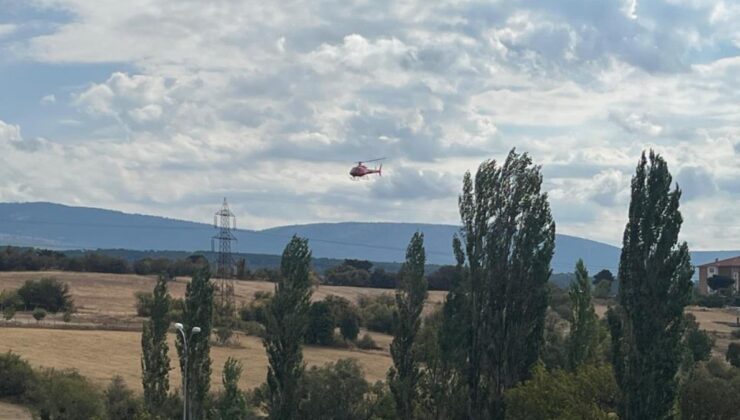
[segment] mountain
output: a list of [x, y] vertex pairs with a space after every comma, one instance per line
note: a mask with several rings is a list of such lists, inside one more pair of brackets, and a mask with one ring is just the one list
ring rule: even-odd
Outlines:
[[[0, 203], [0, 245], [32, 246], [59, 249], [111, 249], [193, 251], [211, 249], [211, 238], [216, 232], [212, 225], [153, 216], [141, 215], [94, 208], [74, 207], [50, 203]], [[238, 230], [235, 234], [239, 242], [232, 247], [240, 253], [279, 255], [293, 234], [308, 238], [315, 258], [353, 258], [384, 262], [403, 261], [405, 253], [405, 247], [413, 233], [418, 230], [424, 233], [428, 262], [432, 264], [450, 264], [454, 262], [451, 249], [452, 235], [458, 231], [457, 226], [447, 225], [403, 223], [362, 223], [350, 222], [283, 226], [262, 230]], [[556, 251], [552, 264], [554, 272], [571, 272], [577, 259], [582, 257], [592, 272], [606, 268], [616, 273], [619, 256], [619, 248], [606, 244], [572, 236], [558, 234], [556, 238]], [[692, 253], [693, 263], [698, 264], [717, 259], [740, 255], [740, 251], [697, 251]]]

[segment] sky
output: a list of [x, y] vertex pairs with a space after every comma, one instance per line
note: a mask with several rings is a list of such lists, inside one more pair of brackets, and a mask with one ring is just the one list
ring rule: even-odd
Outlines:
[[[628, 210], [630, 180], [642, 151], [651, 148], [664, 156], [682, 192], [683, 237], [693, 249], [740, 249], [740, 5], [735, 0], [539, 0], [503, 1], [345, 0], [337, 1], [151, 0], [0, 0], [0, 202], [49, 201], [208, 222], [226, 196], [243, 229], [302, 223], [356, 221], [458, 223], [457, 200], [464, 173], [487, 159], [502, 160], [511, 148], [529, 153], [542, 170], [558, 232], [619, 245]], [[347, 174], [355, 161], [386, 157], [382, 177], [353, 183]]]

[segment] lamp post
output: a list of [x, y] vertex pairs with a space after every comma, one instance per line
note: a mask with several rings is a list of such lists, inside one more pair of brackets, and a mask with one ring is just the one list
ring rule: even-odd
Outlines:
[[196, 326], [191, 329], [189, 336], [185, 334], [183, 323], [175, 323], [175, 328], [181, 333], [183, 340], [183, 359], [184, 363], [183, 374], [183, 420], [188, 420], [188, 410], [189, 406], [188, 401], [189, 397], [187, 387], [188, 359], [189, 352], [188, 345], [188, 341], [193, 335], [201, 332], [201, 328]]

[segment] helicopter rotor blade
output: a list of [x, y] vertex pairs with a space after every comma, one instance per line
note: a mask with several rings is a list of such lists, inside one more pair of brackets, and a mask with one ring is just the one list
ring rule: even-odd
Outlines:
[[387, 159], [384, 157], [382, 158], [376, 158], [376, 159], [361, 161], [365, 163], [366, 163], [379, 161]]

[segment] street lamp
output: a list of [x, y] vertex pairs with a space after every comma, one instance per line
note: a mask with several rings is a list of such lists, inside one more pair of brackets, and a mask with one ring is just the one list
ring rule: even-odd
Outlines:
[[201, 328], [196, 326], [191, 329], [189, 336], [186, 336], [184, 329], [183, 323], [175, 323], [175, 328], [179, 331], [182, 336], [183, 340], [183, 345], [184, 349], [183, 354], [184, 363], [183, 376], [183, 420], [187, 420], [188, 416], [188, 405], [187, 377], [188, 367], [188, 341], [193, 335], [201, 332]]

